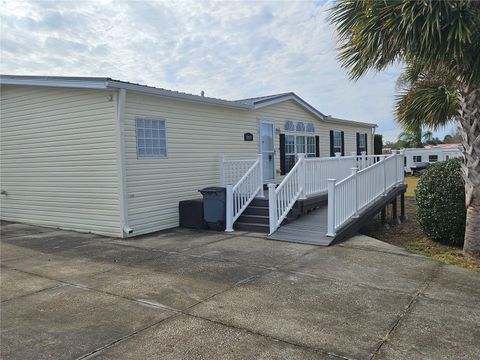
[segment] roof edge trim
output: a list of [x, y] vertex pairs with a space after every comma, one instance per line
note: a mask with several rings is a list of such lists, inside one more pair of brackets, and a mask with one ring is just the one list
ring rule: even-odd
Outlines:
[[35, 86], [51, 87], [68, 88], [93, 89], [107, 89], [107, 85], [106, 81], [65, 80], [59, 79], [24, 79], [6, 78], [2, 77], [0, 80], [0, 84], [5, 85], [12, 85]]
[[327, 117], [325, 115], [309, 104], [304, 100], [294, 93], [288, 93], [290, 94], [280, 95], [278, 97], [272, 98], [256, 101], [254, 101], [254, 108], [257, 109], [276, 104], [284, 101], [293, 100], [306, 109], [322, 120], [323, 120]]
[[121, 82], [113, 80], [107, 80], [107, 88], [118, 89], [124, 89], [128, 91], [138, 92], [138, 93], [154, 95], [175, 100], [185, 101], [203, 104], [213, 105], [245, 110], [252, 109], [252, 106], [247, 104], [235, 103], [231, 101], [220, 99], [206, 97], [184, 93], [179, 93], [169, 90], [162, 89], [140, 85]]

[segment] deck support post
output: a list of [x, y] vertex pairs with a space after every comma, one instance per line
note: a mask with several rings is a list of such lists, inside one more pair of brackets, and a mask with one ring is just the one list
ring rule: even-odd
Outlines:
[[233, 232], [233, 185], [230, 184], [226, 186], [226, 225], [225, 232]]
[[403, 222], [406, 220], [405, 211], [405, 194], [403, 191], [400, 196], [400, 221]]
[[269, 214], [269, 225], [270, 231], [269, 235], [273, 233], [277, 228], [277, 205], [275, 189], [276, 188], [276, 184], [269, 183], [267, 186], [268, 186], [268, 192]]
[[385, 225], [386, 221], [386, 208], [384, 208], [386, 207], [382, 208], [381, 213], [381, 225]]
[[366, 155], [366, 151], [362, 151], [361, 154], [362, 157], [361, 162], [361, 169], [364, 170], [362, 169], [366, 168], [366, 163], [367, 159]]
[[404, 183], [405, 167], [404, 169], [405, 159], [405, 150], [399, 150], [400, 165], [399, 168], [399, 184], [400, 184]]
[[302, 153], [298, 154], [298, 158], [301, 163], [300, 165], [301, 165], [299, 169], [299, 184], [301, 188], [301, 192], [299, 196], [299, 199], [306, 199], [306, 169], [305, 162], [306, 154]]
[[233, 185], [227, 185], [227, 190], [226, 194], [227, 198], [226, 205], [226, 211], [225, 218], [226, 216], [225, 223], [225, 231], [228, 232], [232, 232], [233, 230]]
[[392, 205], [392, 220], [393, 224], [397, 224], [399, 223], [397, 213], [397, 196], [395, 196], [391, 203]]
[[328, 214], [327, 212], [328, 217], [327, 232], [326, 236], [330, 237], [334, 237], [335, 235], [335, 189], [336, 179], [328, 179]]
[[386, 158], [384, 156], [381, 161], [382, 163], [383, 181], [383, 196], [386, 196], [387, 194], [387, 184], [386, 169], [385, 162]]
[[225, 187], [226, 185], [225, 168], [225, 158], [222, 154], [222, 156], [220, 156], [220, 185], [221, 187]]
[[266, 197], [264, 195], [263, 178], [264, 178], [263, 173], [263, 158], [262, 154], [258, 154], [257, 157], [257, 158], [259, 162], [259, 174], [260, 180], [259, 178], [260, 186], [260, 190], [258, 196], [258, 197], [262, 198]]
[[353, 175], [354, 182], [354, 186], [355, 192], [353, 198], [354, 196], [355, 208], [355, 212], [353, 216], [353, 217], [358, 218], [359, 216], [358, 210], [359, 210], [358, 206], [359, 202], [359, 198], [358, 181], [357, 177], [358, 169], [357, 167], [353, 167], [349, 170], [351, 170], [351, 175]]

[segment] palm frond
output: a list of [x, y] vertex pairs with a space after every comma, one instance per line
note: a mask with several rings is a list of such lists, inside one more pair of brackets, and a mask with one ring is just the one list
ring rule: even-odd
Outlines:
[[395, 109], [396, 119], [404, 129], [411, 130], [418, 129], [418, 126], [424, 126], [433, 130], [437, 130], [443, 127], [453, 120], [457, 114], [459, 104], [458, 97], [458, 92], [455, 87], [450, 88], [444, 83], [428, 79], [419, 81], [410, 87], [404, 90], [397, 96]]
[[332, 9], [330, 20], [336, 25], [340, 46], [339, 59], [343, 66], [349, 70], [351, 78], [357, 79], [370, 70], [382, 70], [387, 66], [398, 61], [409, 62], [419, 62], [424, 70], [432, 71], [440, 64], [462, 81], [473, 82], [480, 81], [480, 7], [476, 6], [474, 1], [465, 0], [453, 1], [438, 1], [420, 0], [414, 1], [338, 0]]

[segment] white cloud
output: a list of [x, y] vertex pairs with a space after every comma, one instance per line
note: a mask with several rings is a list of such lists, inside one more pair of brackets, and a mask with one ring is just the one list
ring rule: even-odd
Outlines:
[[194, 93], [204, 90], [210, 96], [231, 99], [242, 98], [289, 91], [294, 91], [324, 113], [340, 117], [379, 124], [378, 133], [384, 132], [388, 140], [393, 140], [400, 131], [393, 120], [394, 85], [400, 69], [394, 68], [382, 73], [367, 76], [356, 82], [348, 80], [347, 74], [336, 61], [334, 28], [328, 23], [327, 16], [332, 3], [303, 1], [299, 2], [264, 1], [260, 2], [227, 1], [117, 1], [113, 0], [91, 1], [31, 1], [3, 0], [0, 32], [1, 72], [6, 74], [102, 76]]

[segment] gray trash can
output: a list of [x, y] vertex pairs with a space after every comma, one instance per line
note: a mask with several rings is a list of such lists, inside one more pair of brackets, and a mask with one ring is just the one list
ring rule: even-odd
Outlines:
[[226, 212], [226, 189], [223, 187], [207, 187], [198, 191], [203, 195], [204, 220], [210, 229], [215, 229], [218, 231], [225, 230]]

